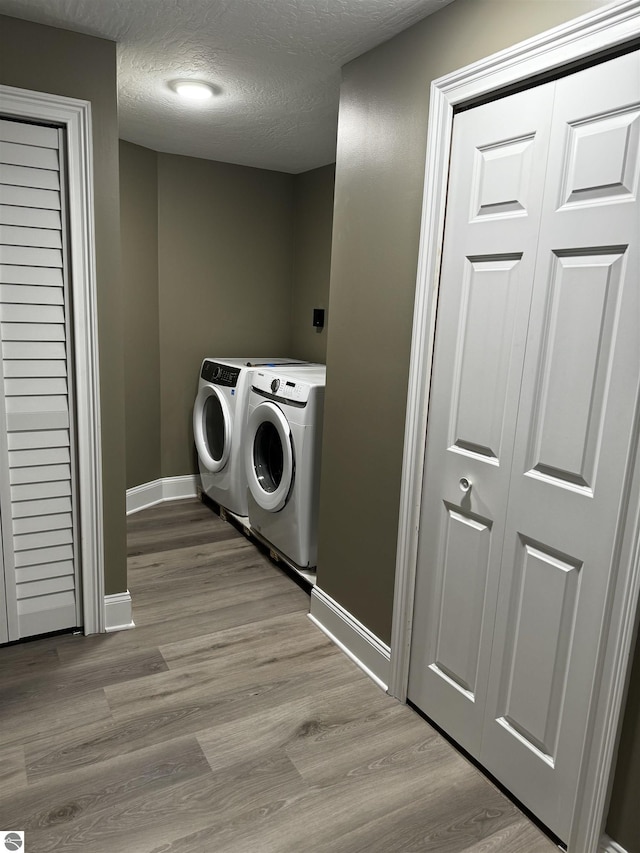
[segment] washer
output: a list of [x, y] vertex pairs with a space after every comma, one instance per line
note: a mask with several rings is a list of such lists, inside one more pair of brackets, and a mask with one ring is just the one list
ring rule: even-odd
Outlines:
[[225, 509], [241, 517], [247, 517], [247, 487], [242, 454], [242, 445], [246, 421], [247, 407], [252, 375], [258, 367], [266, 373], [276, 366], [303, 365], [309, 363], [285, 358], [204, 358], [200, 369], [199, 386], [193, 410], [193, 429], [198, 458], [202, 489], [205, 494]]
[[317, 565], [317, 526], [322, 425], [326, 369], [322, 364], [274, 371], [257, 370], [252, 378], [245, 443], [245, 467], [249, 492], [248, 497], [249, 525], [252, 530], [295, 566], [301, 569], [312, 568]]

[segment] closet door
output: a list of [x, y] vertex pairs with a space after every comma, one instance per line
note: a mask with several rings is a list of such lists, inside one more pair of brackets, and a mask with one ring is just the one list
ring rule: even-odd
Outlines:
[[10, 640], [76, 626], [79, 622], [78, 569], [75, 557], [73, 424], [69, 348], [69, 302], [65, 279], [64, 184], [62, 134], [58, 129], [5, 120], [0, 121], [0, 332], [1, 343], [0, 438], [0, 503], [8, 632]]
[[596, 672], [601, 632], [606, 624], [609, 586], [616, 572], [635, 418], [640, 400], [640, 206], [638, 196], [640, 173], [640, 53], [635, 52], [557, 81], [551, 141], [513, 461], [481, 761], [563, 839], [568, 836], [587, 729], [589, 702]]
[[5, 589], [4, 562], [3, 551], [2, 528], [1, 515], [0, 518], [0, 643], [5, 643], [9, 640]]
[[542, 202], [553, 99], [553, 83], [461, 113], [455, 119], [423, 489], [409, 688], [409, 698], [444, 728], [470, 753], [480, 754], [510, 476]]
[[[525, 92], [464, 113], [454, 121], [454, 152], [468, 148], [465, 168], [452, 158], [427, 444], [409, 687], [409, 697], [468, 750], [561, 838], [568, 839], [588, 731], [590, 701], [597, 682], [599, 643], [607, 626], [610, 584], [615, 577], [633, 449], [631, 443], [640, 403], [640, 266], [638, 261], [640, 153], [640, 55], [637, 51], [542, 86], [549, 94], [550, 133], [535, 154], [540, 167], [522, 162], [518, 168], [486, 168], [487, 153], [522, 142], [514, 134], [490, 149], [477, 131], [487, 108], [497, 109], [507, 122], [512, 115], [532, 117]], [[521, 320], [511, 325], [495, 301], [483, 312], [472, 313], [477, 265], [485, 259], [492, 265], [509, 253], [525, 272], [519, 281]], [[488, 195], [499, 230], [496, 244], [484, 235], [481, 246], [470, 249], [464, 230], [472, 227], [487, 175], [496, 177], [495, 189]], [[512, 189], [527, 173], [544, 191], [536, 214]], [[533, 239], [514, 250], [508, 235], [526, 207]], [[489, 433], [485, 424], [494, 424], [493, 442], [480, 439]], [[461, 412], [467, 412], [466, 433], [461, 430]], [[475, 380], [464, 385], [465, 368]], [[466, 490], [456, 492], [456, 477]]]

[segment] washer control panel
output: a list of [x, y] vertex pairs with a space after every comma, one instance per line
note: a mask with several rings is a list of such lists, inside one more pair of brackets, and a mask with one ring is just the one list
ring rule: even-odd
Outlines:
[[240, 373], [240, 369], [209, 360], [205, 360], [202, 365], [201, 378], [213, 384], [229, 387], [236, 387]]

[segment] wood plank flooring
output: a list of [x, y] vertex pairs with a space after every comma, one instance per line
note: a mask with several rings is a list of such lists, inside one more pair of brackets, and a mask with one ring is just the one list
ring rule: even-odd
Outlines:
[[441, 853], [549, 853], [556, 848], [516, 807], [412, 710], [384, 694], [308, 620], [308, 596], [244, 536], [196, 500], [163, 504], [129, 517], [129, 587], [133, 597], [135, 629], [110, 635], [50, 637], [0, 649], [0, 830], [26, 829], [26, 853], [383, 853], [430, 851]]

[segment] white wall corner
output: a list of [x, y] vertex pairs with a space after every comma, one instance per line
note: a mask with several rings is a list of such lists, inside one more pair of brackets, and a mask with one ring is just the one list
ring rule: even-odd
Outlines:
[[129, 590], [125, 592], [108, 595], [105, 595], [105, 632], [113, 632], [129, 629], [135, 627], [132, 616], [132, 600]]
[[604, 834], [601, 839], [599, 847], [599, 853], [628, 853], [625, 849], [606, 835]]
[[165, 501], [191, 498], [196, 496], [198, 479], [196, 475], [185, 475], [160, 479], [131, 488], [126, 491], [126, 510], [127, 516]]
[[386, 691], [389, 679], [390, 659], [390, 647], [377, 638], [372, 632], [326, 593], [315, 585], [312, 591], [309, 618], [379, 686]]

